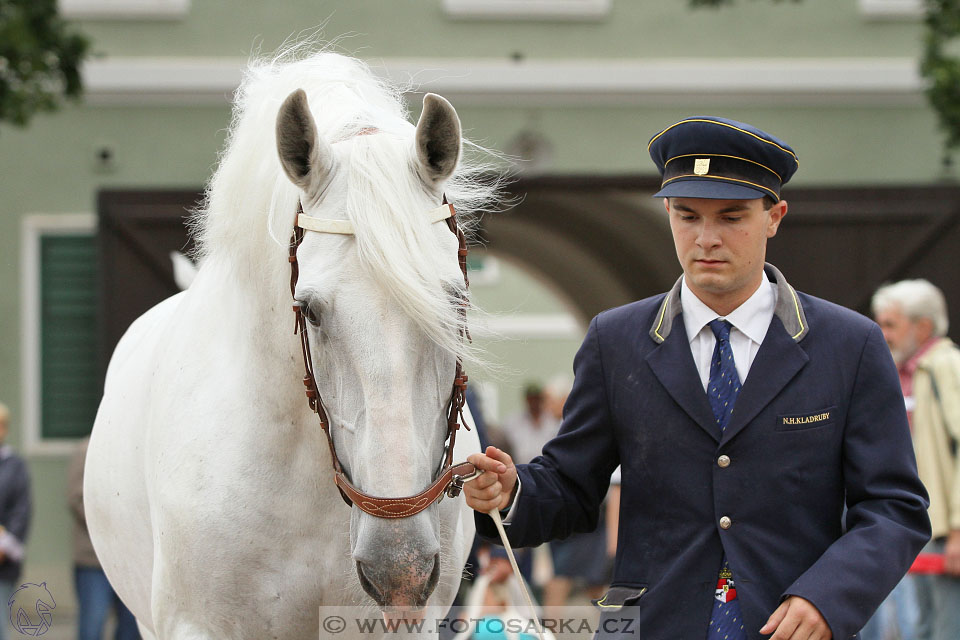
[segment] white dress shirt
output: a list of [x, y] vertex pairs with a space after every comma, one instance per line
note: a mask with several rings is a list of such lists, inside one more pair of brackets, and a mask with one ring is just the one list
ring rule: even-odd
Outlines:
[[757, 290], [743, 303], [728, 315], [720, 316], [699, 299], [689, 288], [684, 277], [680, 296], [684, 323], [694, 361], [705, 392], [708, 385], [711, 361], [716, 342], [715, 336], [708, 323], [717, 318], [731, 322], [730, 343], [741, 384], [746, 380], [748, 372], [772, 321], [777, 300], [776, 284], [764, 278]]

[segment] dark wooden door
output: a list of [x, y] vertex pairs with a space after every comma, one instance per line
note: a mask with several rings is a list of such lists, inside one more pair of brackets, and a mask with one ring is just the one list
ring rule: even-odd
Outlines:
[[107, 190], [100, 192], [98, 199], [99, 226], [98, 230], [100, 283], [101, 367], [103, 372], [118, 341], [132, 322], [150, 308], [180, 290], [174, 279], [171, 251], [190, 252], [193, 248], [185, 223], [192, 209], [199, 205], [201, 189], [159, 191], [131, 190]]
[[779, 267], [796, 288], [870, 315], [870, 299], [880, 284], [908, 278], [925, 278], [943, 290], [955, 321], [950, 335], [960, 337], [960, 269], [957, 262], [960, 249], [960, 188], [953, 186], [928, 187], [891, 187], [812, 189], [792, 189], [788, 195], [789, 210], [778, 234], [768, 245], [768, 260]]

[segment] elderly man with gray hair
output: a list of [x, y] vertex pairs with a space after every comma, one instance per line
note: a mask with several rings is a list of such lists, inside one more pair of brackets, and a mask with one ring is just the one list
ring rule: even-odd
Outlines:
[[[872, 308], [898, 367], [915, 450], [920, 478], [929, 492], [930, 504], [928, 512], [931, 521], [933, 538], [925, 551], [944, 554], [945, 574], [933, 576], [917, 576], [914, 582], [919, 610], [915, 637], [919, 639], [954, 640], [960, 637], [960, 471], [958, 465], [957, 444], [960, 437], [960, 350], [947, 336], [948, 320], [945, 298], [939, 288], [924, 279], [902, 281], [880, 287], [873, 297]], [[903, 637], [913, 637], [908, 629], [900, 629]]]

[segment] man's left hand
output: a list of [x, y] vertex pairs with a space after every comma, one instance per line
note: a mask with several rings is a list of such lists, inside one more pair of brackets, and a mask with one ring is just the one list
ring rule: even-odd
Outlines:
[[761, 634], [773, 634], [769, 640], [832, 640], [832, 632], [819, 610], [807, 600], [797, 596], [790, 596], [779, 606], [760, 630]]
[[945, 568], [945, 572], [949, 575], [956, 576], [960, 576], [960, 530], [951, 530], [946, 541], [944, 552]]

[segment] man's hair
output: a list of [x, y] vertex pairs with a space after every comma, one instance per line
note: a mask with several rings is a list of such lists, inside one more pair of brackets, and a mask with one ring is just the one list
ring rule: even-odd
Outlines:
[[925, 279], [914, 279], [901, 281], [881, 286], [872, 297], [872, 311], [875, 316], [879, 313], [892, 307], [897, 307], [909, 318], [914, 321], [926, 318], [932, 322], [934, 336], [941, 337], [946, 335], [949, 325], [945, 297], [940, 289]]

